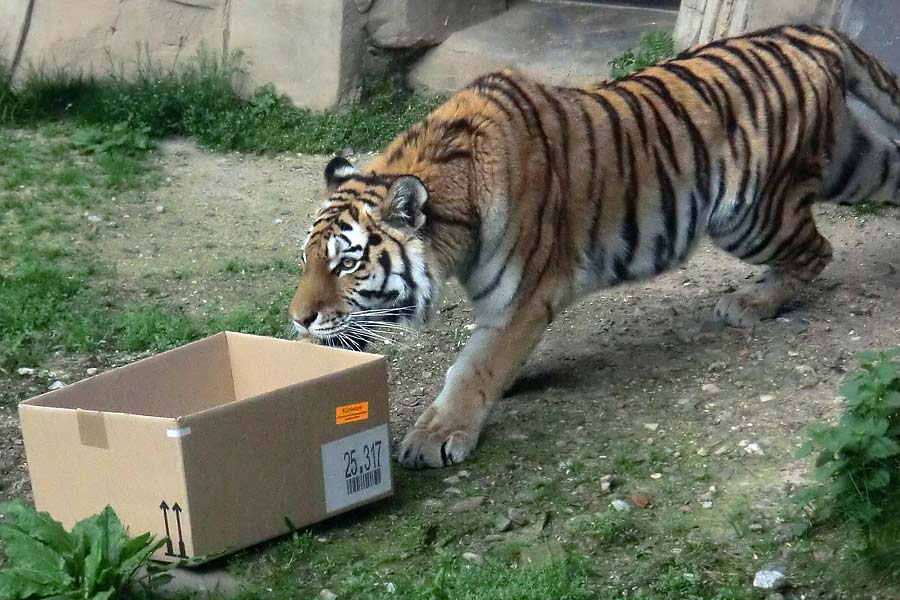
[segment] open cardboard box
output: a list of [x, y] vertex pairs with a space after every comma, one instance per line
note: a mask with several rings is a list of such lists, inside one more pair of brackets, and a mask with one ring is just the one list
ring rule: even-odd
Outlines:
[[22, 402], [19, 411], [36, 507], [69, 526], [111, 504], [133, 535], [148, 531], [171, 540], [154, 558], [169, 560], [213, 556], [237, 550], [393, 493], [389, 450], [386, 364], [383, 357], [297, 342], [225, 332]]

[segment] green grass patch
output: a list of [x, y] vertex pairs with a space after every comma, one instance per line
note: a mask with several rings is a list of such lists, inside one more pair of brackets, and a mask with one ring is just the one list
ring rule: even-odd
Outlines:
[[222, 59], [201, 52], [192, 60], [173, 68], [162, 69], [140, 54], [136, 60], [136, 73], [126, 78], [116, 70], [104, 78], [31, 72], [17, 88], [0, 87], [0, 125], [13, 126], [33, 125], [64, 119], [93, 128], [103, 139], [89, 144], [100, 145], [123, 140], [129, 146], [168, 136], [187, 136], [212, 149], [258, 153], [296, 152], [307, 153], [336, 153], [348, 147], [358, 150], [377, 150], [389, 142], [397, 133], [423, 117], [439, 104], [440, 99], [419, 97], [404, 88], [398, 75], [380, 74], [364, 81], [361, 102], [337, 111], [319, 114], [297, 108], [270, 87], [262, 87], [246, 97], [237, 92], [241, 79], [241, 60], [239, 54]]

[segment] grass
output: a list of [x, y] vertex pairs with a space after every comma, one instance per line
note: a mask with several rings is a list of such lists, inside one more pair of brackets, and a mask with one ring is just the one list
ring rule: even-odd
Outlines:
[[0, 125], [29, 126], [65, 119], [70, 122], [103, 130], [113, 127], [153, 139], [169, 136], [187, 136], [212, 149], [253, 153], [299, 152], [304, 153], [336, 153], [347, 147], [357, 150], [375, 150], [386, 144], [400, 131], [420, 119], [437, 105], [441, 99], [419, 97], [406, 90], [396, 76], [378, 74], [365, 81], [361, 102], [334, 112], [318, 114], [297, 108], [270, 87], [262, 87], [245, 98], [238, 91], [242, 74], [240, 55], [235, 55], [222, 59], [201, 53], [193, 60], [169, 69], [160, 68], [140, 54], [133, 63], [135, 74], [127, 79], [119, 69], [104, 78], [95, 78], [31, 72], [15, 90], [2, 83], [6, 80], [0, 69]]

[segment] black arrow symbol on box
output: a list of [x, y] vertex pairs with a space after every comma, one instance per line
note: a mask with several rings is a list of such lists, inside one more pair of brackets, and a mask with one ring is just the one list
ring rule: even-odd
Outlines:
[[183, 558], [187, 557], [185, 546], [182, 533], [182, 528], [180, 520], [180, 515], [182, 510], [177, 501], [172, 507], [172, 509], [175, 514], [178, 532], [179, 540], [178, 544], [179, 546], [179, 556]]
[[170, 530], [168, 519], [168, 513], [169, 507], [165, 501], [162, 501], [159, 507], [162, 511], [164, 516], [165, 529], [166, 535], [166, 555], [175, 556], [173, 546], [171, 539]]

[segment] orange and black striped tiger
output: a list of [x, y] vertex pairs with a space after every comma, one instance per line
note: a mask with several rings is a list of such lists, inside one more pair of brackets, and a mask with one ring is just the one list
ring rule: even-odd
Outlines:
[[839, 32], [806, 26], [785, 26], [691, 48], [672, 59], [622, 79], [584, 88], [551, 88], [507, 68], [480, 77], [394, 141], [361, 172], [339, 157], [325, 168], [328, 197], [316, 216], [305, 245], [305, 268], [289, 311], [298, 330], [332, 344], [360, 348], [384, 327], [422, 324], [429, 318], [446, 278], [457, 276], [473, 301], [477, 326], [437, 398], [405, 436], [398, 459], [408, 467], [438, 467], [461, 462], [474, 450], [487, 414], [556, 315], [575, 299], [599, 289], [657, 274], [682, 263], [703, 234], [736, 257], [768, 268], [757, 281], [720, 299], [714, 313], [729, 325], [747, 326], [773, 316], [832, 260], [831, 244], [817, 231], [809, 205], [820, 200], [897, 199], [900, 181], [900, 90], [895, 76]]

